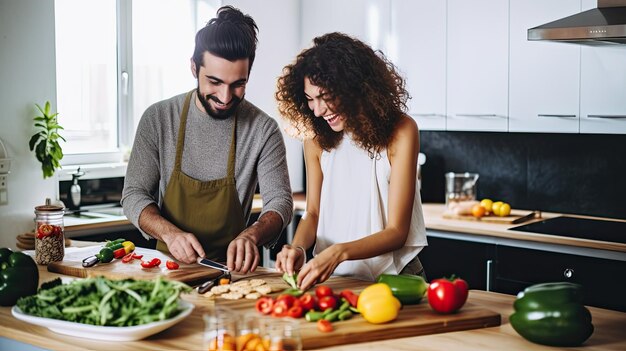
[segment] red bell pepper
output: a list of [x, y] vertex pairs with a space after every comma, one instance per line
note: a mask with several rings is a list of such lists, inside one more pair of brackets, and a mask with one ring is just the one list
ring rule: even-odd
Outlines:
[[170, 270], [175, 270], [179, 268], [179, 264], [176, 262], [169, 260], [167, 260], [166, 265], [166, 267]]

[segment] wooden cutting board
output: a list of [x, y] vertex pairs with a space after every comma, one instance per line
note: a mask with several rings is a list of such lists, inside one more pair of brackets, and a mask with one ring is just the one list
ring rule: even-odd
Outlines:
[[533, 211], [517, 210], [512, 210], [510, 215], [508, 216], [501, 217], [493, 215], [486, 216], [479, 218], [477, 218], [471, 215], [460, 215], [448, 212], [443, 213], [442, 217], [446, 219], [463, 220], [484, 222], [506, 224], [511, 224], [515, 220], [529, 214]]
[[[303, 318], [293, 320], [300, 325], [299, 326], [303, 349], [315, 349], [324, 347], [414, 336], [490, 327], [501, 325], [501, 316], [497, 313], [473, 304], [470, 299], [458, 313], [446, 315], [438, 314], [431, 309], [425, 298], [420, 304], [403, 306], [397, 319], [391, 322], [377, 325], [368, 323], [357, 313], [352, 319], [333, 323], [334, 330], [329, 333], [323, 333], [317, 330], [316, 323], [308, 322]], [[346, 288], [351, 289], [358, 293], [371, 283], [343, 277], [332, 277], [323, 285], [328, 285], [337, 293]], [[222, 299], [217, 299], [216, 303], [234, 310], [242, 314], [251, 313], [263, 316], [255, 310], [254, 301], [244, 300], [231, 301]], [[271, 285], [281, 285], [281, 278], [275, 272], [266, 275], [257, 277], [265, 280]], [[200, 295], [196, 295], [201, 302], [204, 298]], [[271, 295], [275, 298], [280, 292]], [[314, 289], [308, 292], [314, 294]], [[287, 288], [286, 283], [282, 283]]]
[[190, 284], [199, 283], [219, 276], [222, 272], [217, 270], [196, 264], [189, 265], [178, 262], [181, 268], [174, 270], [170, 270], [166, 268], [166, 260], [174, 260], [171, 256], [159, 251], [145, 248], [137, 247], [135, 253], [143, 255], [143, 260], [149, 260], [155, 257], [159, 258], [162, 262], [159, 267], [145, 269], [141, 267], [140, 260], [134, 260], [128, 263], [124, 263], [119, 259], [115, 259], [109, 263], [99, 263], [94, 266], [86, 268], [82, 266], [83, 259], [99, 252], [102, 246], [90, 246], [88, 247], [66, 249], [66, 253], [62, 261], [50, 263], [47, 267], [48, 271], [73, 276], [84, 278], [88, 277], [103, 276], [112, 279], [125, 279], [129, 278], [142, 279], [153, 279], [160, 275], [164, 278], [184, 282]]

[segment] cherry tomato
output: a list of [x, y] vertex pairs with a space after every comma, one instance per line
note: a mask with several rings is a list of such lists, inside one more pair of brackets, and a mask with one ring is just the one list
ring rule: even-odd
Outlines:
[[311, 295], [307, 293], [306, 293], [299, 297], [299, 298], [302, 308], [306, 311], [308, 311], [314, 309], [316, 303], [315, 298]]
[[167, 260], [166, 265], [166, 267], [170, 270], [175, 270], [179, 268], [179, 264], [176, 262], [169, 260]]
[[282, 301], [275, 301], [275, 302], [272, 309], [271, 315], [274, 317], [283, 317], [287, 315], [287, 312], [289, 308], [287, 305], [285, 300], [280, 300]]
[[464, 305], [468, 295], [468, 284], [463, 280], [458, 278], [450, 280], [451, 279], [437, 279], [431, 282], [428, 289], [428, 301], [433, 310], [442, 313], [451, 313], [456, 311]]
[[331, 288], [327, 286], [323, 285], [316, 287], [315, 293], [318, 299], [327, 296], [333, 296], [334, 294]]
[[318, 305], [321, 311], [322, 310], [323, 311], [329, 308], [333, 309], [337, 307], [337, 299], [332, 295], [330, 296], [325, 296], [321, 297], [318, 301]]
[[322, 332], [329, 332], [333, 331], [333, 327], [330, 321], [323, 319], [321, 319], [317, 321], [317, 329]]
[[297, 299], [297, 298], [291, 295], [287, 294], [280, 294], [276, 299], [277, 303], [279, 301], [285, 301], [287, 308], [291, 308], [294, 304], [294, 303]]
[[302, 307], [298, 306], [294, 306], [290, 308], [289, 308], [287, 312], [287, 316], [293, 318], [299, 318], [303, 316], [304, 314]]
[[271, 313], [273, 309], [274, 300], [270, 297], [262, 297], [257, 300], [256, 307], [255, 305], [257, 311], [266, 315]]

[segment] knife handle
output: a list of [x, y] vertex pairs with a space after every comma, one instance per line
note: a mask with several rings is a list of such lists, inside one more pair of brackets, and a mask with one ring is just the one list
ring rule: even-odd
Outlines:
[[86, 268], [89, 267], [91, 267], [98, 263], [99, 261], [98, 257], [94, 256], [90, 256], [86, 258], [82, 261], [82, 266]]
[[199, 294], [203, 294], [209, 291], [215, 284], [215, 280], [212, 279], [205, 282], [199, 286], [198, 287], [198, 292]]

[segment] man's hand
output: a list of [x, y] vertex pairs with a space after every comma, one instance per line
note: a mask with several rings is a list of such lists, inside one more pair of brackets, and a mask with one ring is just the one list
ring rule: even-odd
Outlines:
[[180, 261], [187, 264], [195, 263], [198, 257], [205, 257], [205, 253], [198, 239], [191, 233], [181, 232], [162, 236], [163, 241], [167, 244], [168, 249], [175, 258]]
[[254, 272], [260, 260], [260, 257], [258, 249], [255, 243], [249, 238], [239, 234], [229, 245], [227, 251], [227, 266], [230, 271], [237, 272], [244, 274], [250, 272]]

